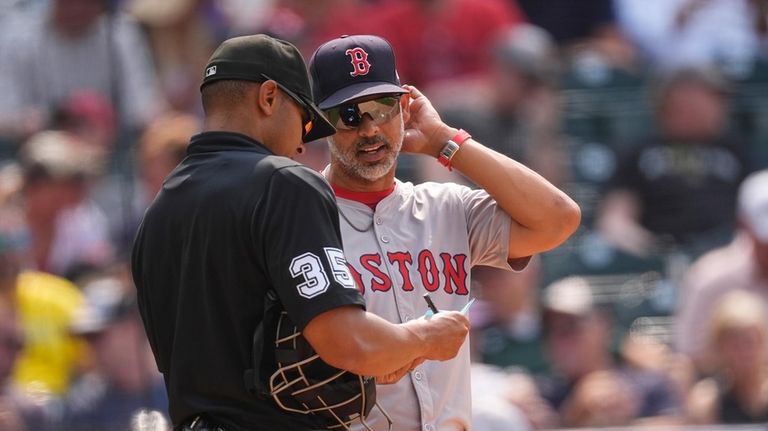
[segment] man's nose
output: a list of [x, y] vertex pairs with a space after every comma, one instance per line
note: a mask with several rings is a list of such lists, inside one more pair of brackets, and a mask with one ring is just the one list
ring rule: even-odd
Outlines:
[[362, 136], [368, 136], [366, 137], [374, 136], [378, 134], [380, 130], [379, 126], [373, 119], [369, 113], [363, 113], [360, 124], [358, 127], [358, 134]]

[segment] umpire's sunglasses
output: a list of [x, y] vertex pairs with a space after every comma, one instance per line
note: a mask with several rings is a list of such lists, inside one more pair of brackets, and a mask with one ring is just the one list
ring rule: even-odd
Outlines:
[[314, 124], [315, 116], [313, 111], [310, 107], [308, 102], [306, 101], [299, 95], [290, 90], [279, 82], [262, 73], [261, 76], [267, 80], [273, 80], [279, 88], [295, 101], [306, 113], [306, 117], [302, 118], [304, 122], [303, 127], [303, 132], [302, 137], [305, 138], [313, 128]]
[[368, 114], [376, 125], [382, 124], [390, 120], [399, 112], [400, 100], [400, 95], [387, 95], [382, 97], [364, 102], [343, 104], [325, 111], [329, 121], [338, 129], [347, 130], [353, 130], [360, 126], [364, 115]]

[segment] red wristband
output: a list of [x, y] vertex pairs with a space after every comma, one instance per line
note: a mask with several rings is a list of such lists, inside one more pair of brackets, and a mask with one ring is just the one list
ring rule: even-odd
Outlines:
[[460, 148], [462, 144], [472, 136], [463, 129], [459, 129], [456, 135], [448, 141], [441, 151], [437, 161], [450, 170], [452, 170], [451, 164], [451, 160], [455, 154]]
[[472, 136], [466, 131], [462, 129], [459, 129], [457, 133], [451, 140], [455, 142], [460, 146], [467, 140]]

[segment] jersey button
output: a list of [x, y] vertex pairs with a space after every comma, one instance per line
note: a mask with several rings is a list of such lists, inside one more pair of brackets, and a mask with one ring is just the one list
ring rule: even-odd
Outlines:
[[389, 243], [390, 240], [389, 236], [385, 235], [382, 235], [381, 237], [381, 241], [385, 243]]
[[432, 425], [428, 424], [427, 423], [424, 427], [424, 431], [434, 431], [434, 427]]
[[421, 380], [423, 376], [421, 372], [419, 371], [415, 371], [414, 374], [414, 378], [418, 381], [420, 381]]
[[377, 217], [375, 221], [377, 225], [381, 225], [383, 222], [382, 218], [381, 217]]

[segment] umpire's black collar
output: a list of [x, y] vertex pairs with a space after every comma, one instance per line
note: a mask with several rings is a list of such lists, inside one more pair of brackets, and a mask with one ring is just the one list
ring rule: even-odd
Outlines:
[[265, 154], [273, 155], [274, 153], [261, 143], [246, 135], [234, 132], [218, 131], [212, 131], [210, 132], [205, 132], [192, 136], [187, 151], [188, 155], [200, 153], [214, 152], [230, 150], [248, 151], [252, 151]]

